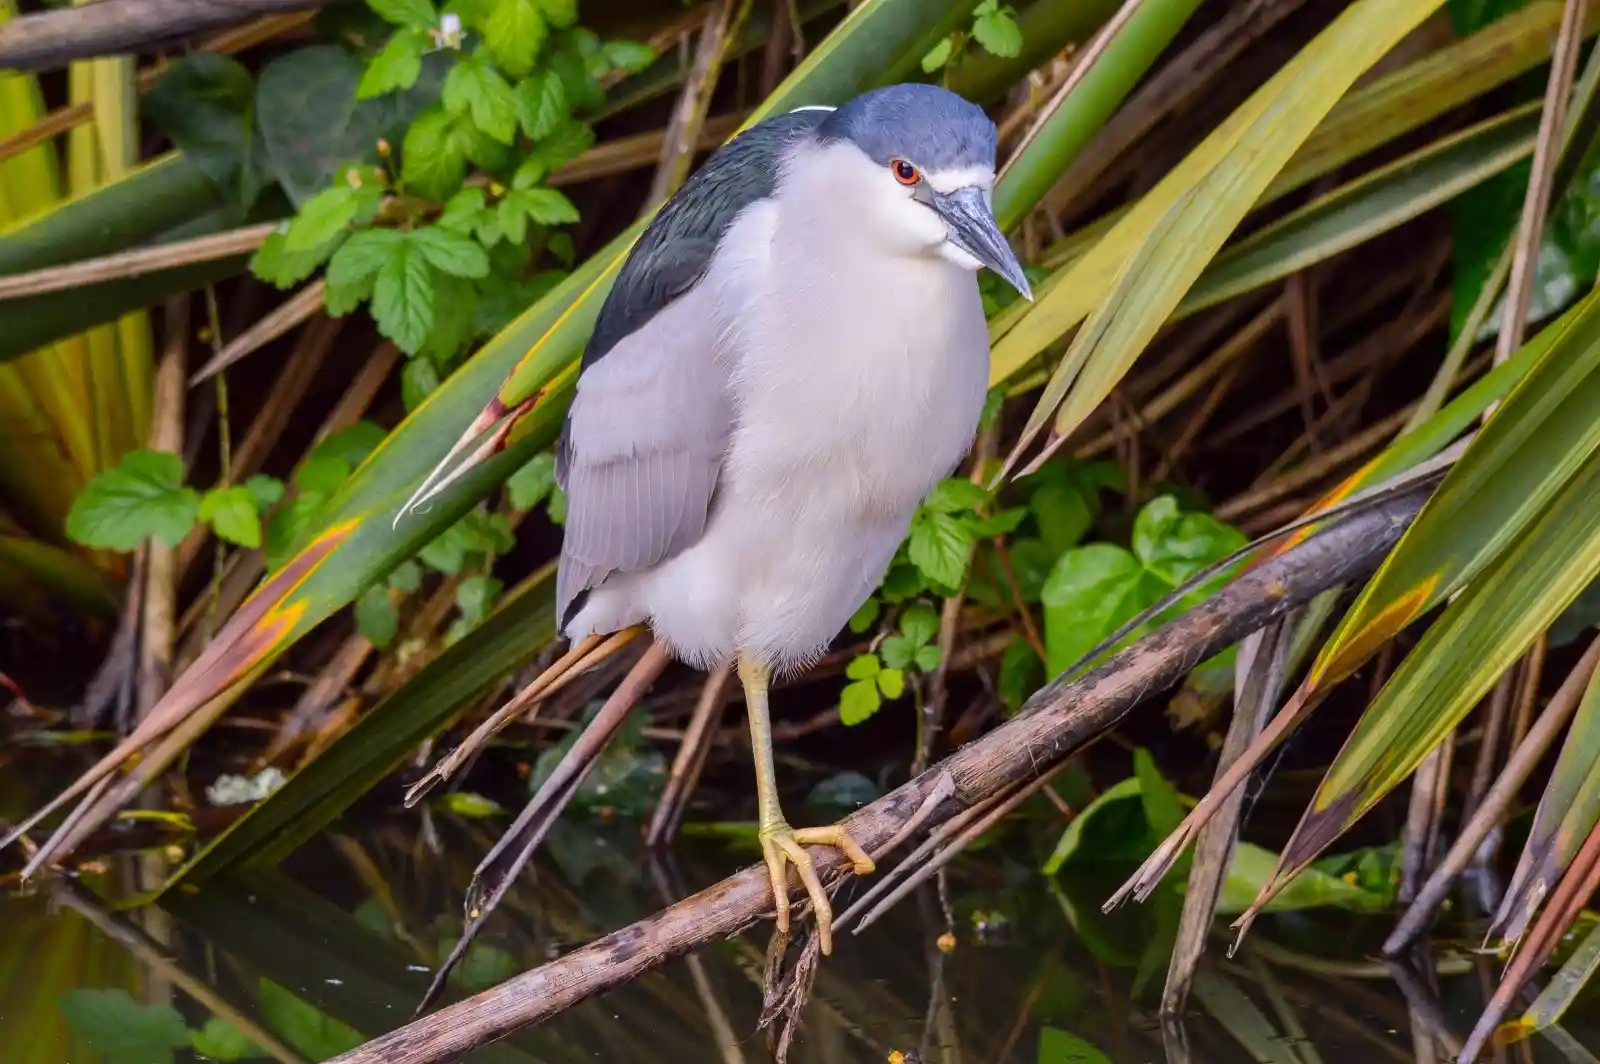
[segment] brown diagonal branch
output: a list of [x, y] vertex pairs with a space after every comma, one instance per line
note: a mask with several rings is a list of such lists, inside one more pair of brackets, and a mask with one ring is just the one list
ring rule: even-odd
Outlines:
[[[1142, 702], [1176, 685], [1194, 666], [1323, 591], [1370, 574], [1399, 537], [1427, 495], [1421, 490], [1401, 495], [1355, 515], [1244, 574], [1212, 598], [1124, 650], [1085, 677], [1069, 682], [1058, 679], [1037, 693], [1015, 718], [850, 817], [844, 825], [869, 852], [878, 852], [947, 777], [955, 782], [951, 796], [938, 804], [928, 822], [939, 823], [1021, 781], [1045, 773]], [[337, 1058], [335, 1064], [430, 1064], [453, 1059], [630, 980], [673, 957], [745, 929], [771, 910], [770, 885], [765, 869], [751, 867], [660, 912], [491, 989], [419, 1019]], [[813, 848], [819, 870], [840, 872], [844, 867], [836, 850]]]
[[298, 11], [322, 6], [325, 0], [100, 0], [94, 3], [42, 11], [10, 20], [0, 28], [0, 69], [46, 69], [64, 65], [72, 60], [131, 51], [245, 23], [260, 15]]

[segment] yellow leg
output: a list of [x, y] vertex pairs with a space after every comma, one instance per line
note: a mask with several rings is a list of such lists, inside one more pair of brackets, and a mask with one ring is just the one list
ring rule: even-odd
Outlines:
[[789, 922], [788, 882], [785, 861], [793, 863], [812, 902], [823, 954], [832, 953], [832, 914], [830, 902], [804, 845], [831, 845], [843, 851], [858, 875], [870, 875], [876, 867], [870, 856], [838, 825], [796, 830], [790, 827], [781, 810], [776, 781], [768, 703], [769, 670], [764, 666], [740, 656], [737, 666], [746, 697], [758, 794], [759, 839], [774, 891], [777, 927], [787, 933]]

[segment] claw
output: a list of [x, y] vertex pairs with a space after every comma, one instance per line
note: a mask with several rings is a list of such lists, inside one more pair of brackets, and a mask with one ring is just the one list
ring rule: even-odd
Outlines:
[[794, 865], [812, 904], [823, 955], [831, 954], [833, 916], [830, 902], [811, 857], [803, 847], [807, 845], [827, 845], [840, 849], [850, 861], [857, 876], [870, 875], [875, 869], [875, 863], [842, 827], [837, 825], [796, 830], [781, 822], [760, 831], [759, 838], [773, 887], [778, 931], [787, 933], [789, 926], [789, 889], [785, 860]]

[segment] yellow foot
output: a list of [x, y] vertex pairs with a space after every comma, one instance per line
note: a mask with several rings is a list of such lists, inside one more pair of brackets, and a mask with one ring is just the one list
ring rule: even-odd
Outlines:
[[787, 933], [789, 925], [789, 892], [785, 860], [793, 863], [812, 903], [823, 955], [830, 954], [832, 946], [832, 912], [830, 903], [810, 856], [803, 848], [807, 845], [828, 845], [842, 850], [858, 876], [870, 875], [875, 869], [875, 862], [839, 825], [794, 830], [786, 823], [780, 823], [760, 830], [759, 838], [773, 886], [776, 906], [776, 921], [779, 931]]

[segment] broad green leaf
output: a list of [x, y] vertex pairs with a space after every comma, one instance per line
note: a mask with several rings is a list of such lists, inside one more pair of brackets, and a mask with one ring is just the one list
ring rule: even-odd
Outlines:
[[913, 649], [928, 644], [937, 635], [939, 623], [937, 612], [929, 605], [918, 603], [907, 608], [900, 619], [900, 630], [910, 643]]
[[308, 1004], [295, 994], [269, 979], [261, 979], [258, 1004], [263, 1024], [311, 1060], [323, 1061], [349, 1051], [366, 1041], [361, 1033], [343, 1024]]
[[1065, 552], [1053, 568], [1042, 589], [1048, 671], [1054, 676], [1062, 673], [1113, 631], [1159, 598], [1168, 589], [1150, 573], [1131, 551], [1109, 543], [1095, 543]]
[[1592, 676], [1572, 720], [1558, 758], [1547, 783], [1510, 883], [1507, 887], [1491, 930], [1500, 937], [1520, 939], [1534, 913], [1572, 862], [1600, 816], [1600, 671]]
[[992, 380], [1002, 379], [1089, 316], [1051, 380], [1027, 429], [1030, 439], [1055, 415], [1057, 431], [1065, 432], [1098, 404], [1154, 335], [1248, 211], [1354, 80], [1439, 6], [1443, 0], [1360, 0], [1348, 7], [1123, 216], [1111, 230], [1047, 289], [996, 346], [992, 360]]
[[566, 28], [572, 26], [578, 19], [578, 0], [537, 0], [538, 7], [553, 25], [559, 28]]
[[173, 547], [192, 529], [200, 507], [200, 495], [183, 484], [183, 462], [177, 455], [162, 451], [140, 450], [127, 453], [117, 465], [91, 478], [68, 513], [66, 531], [73, 540], [86, 546], [129, 552], [151, 538]]
[[491, 53], [502, 68], [513, 77], [521, 77], [531, 70], [547, 32], [545, 20], [533, 0], [499, 0], [484, 27], [484, 40]]
[[242, 1060], [266, 1057], [265, 1052], [257, 1046], [234, 1025], [221, 1017], [212, 1016], [201, 1030], [191, 1032], [191, 1046], [197, 1054], [225, 1064]]
[[641, 42], [622, 40], [607, 41], [603, 47], [603, 54], [612, 67], [630, 74], [638, 74], [648, 68], [656, 59], [656, 53], [649, 45]]
[[249, 71], [234, 59], [209, 51], [195, 51], [169, 66], [141, 100], [144, 114], [154, 123], [241, 208], [248, 210], [271, 179], [266, 152], [255, 121], [255, 85]]
[[846, 685], [841, 692], [840, 713], [841, 722], [847, 726], [852, 726], [863, 722], [875, 714], [882, 705], [876, 679], [862, 679]]
[[1400, 782], [1452, 731], [1526, 648], [1600, 571], [1600, 453], [1591, 453], [1523, 532], [1474, 579], [1431, 625], [1367, 710], [1326, 775], [1283, 856], [1277, 875], [1257, 899], [1264, 902], [1287, 878], [1308, 863]]
[[[1273, 899], [1265, 911], [1282, 912], [1327, 907], [1335, 907], [1367, 912], [1383, 912], [1391, 903], [1388, 897], [1313, 867], [1300, 871]], [[1245, 911], [1271, 877], [1279, 856], [1270, 850], [1241, 840], [1237, 845], [1216, 906], [1217, 915], [1232, 915]]]
[[1112, 1064], [1110, 1058], [1095, 1046], [1079, 1036], [1054, 1027], [1046, 1026], [1040, 1028], [1036, 1064]]
[[62, 996], [59, 1007], [73, 1032], [101, 1055], [108, 1064], [171, 1064], [176, 1050], [187, 1048], [190, 1043], [189, 1031], [180, 1014], [169, 1004], [145, 1005], [136, 1002], [125, 989], [98, 990], [74, 989]]
[[881, 662], [876, 654], [858, 654], [847, 667], [846, 672], [847, 678], [853, 680], [862, 680], [876, 677], [881, 670]]
[[256, 497], [249, 487], [242, 485], [214, 488], [203, 496], [199, 504], [198, 519], [210, 524], [218, 538], [243, 547], [254, 549], [261, 547], [262, 535], [260, 515]]
[[923, 508], [936, 513], [955, 513], [976, 508], [989, 500], [989, 493], [982, 487], [965, 478], [951, 477], [938, 484], [922, 504]]
[[435, 320], [434, 281], [423, 245], [406, 240], [391, 246], [377, 274], [372, 303], [372, 312], [380, 333], [391, 339], [404, 351], [417, 352], [426, 340]]
[[[1244, 534], [1204, 513], [1180, 511], [1176, 497], [1162, 494], [1142, 507], [1135, 521], [1132, 536], [1132, 548], [1147, 570], [1173, 587], [1177, 587], [1208, 566], [1227, 556], [1248, 542]], [[1197, 598], [1206, 596], [1207, 588], [1200, 588], [1194, 593]]]
[[355, 98], [363, 100], [412, 87], [417, 81], [422, 69], [422, 58], [429, 39], [422, 33], [411, 29], [400, 29], [393, 34], [382, 50], [370, 60], [357, 86]]
[[997, 56], [1011, 58], [1020, 54], [1022, 46], [1022, 34], [1011, 8], [1001, 6], [997, 0], [983, 0], [976, 11], [973, 26], [973, 36], [984, 49]]
[[1538, 357], [1441, 484], [1361, 594], [1319, 656], [1304, 686], [1309, 690], [1323, 688], [1349, 674], [1398, 631], [1461, 588], [1513, 542], [1600, 444], [1600, 294], [1595, 292], [1526, 345]]
[[370, 587], [355, 600], [354, 614], [358, 632], [374, 646], [381, 649], [389, 646], [398, 632], [399, 620], [398, 612], [389, 595], [387, 586], [381, 584]]
[[876, 677], [877, 684], [884, 697], [892, 700], [899, 699], [905, 693], [905, 673], [899, 669], [885, 669], [878, 673]]

